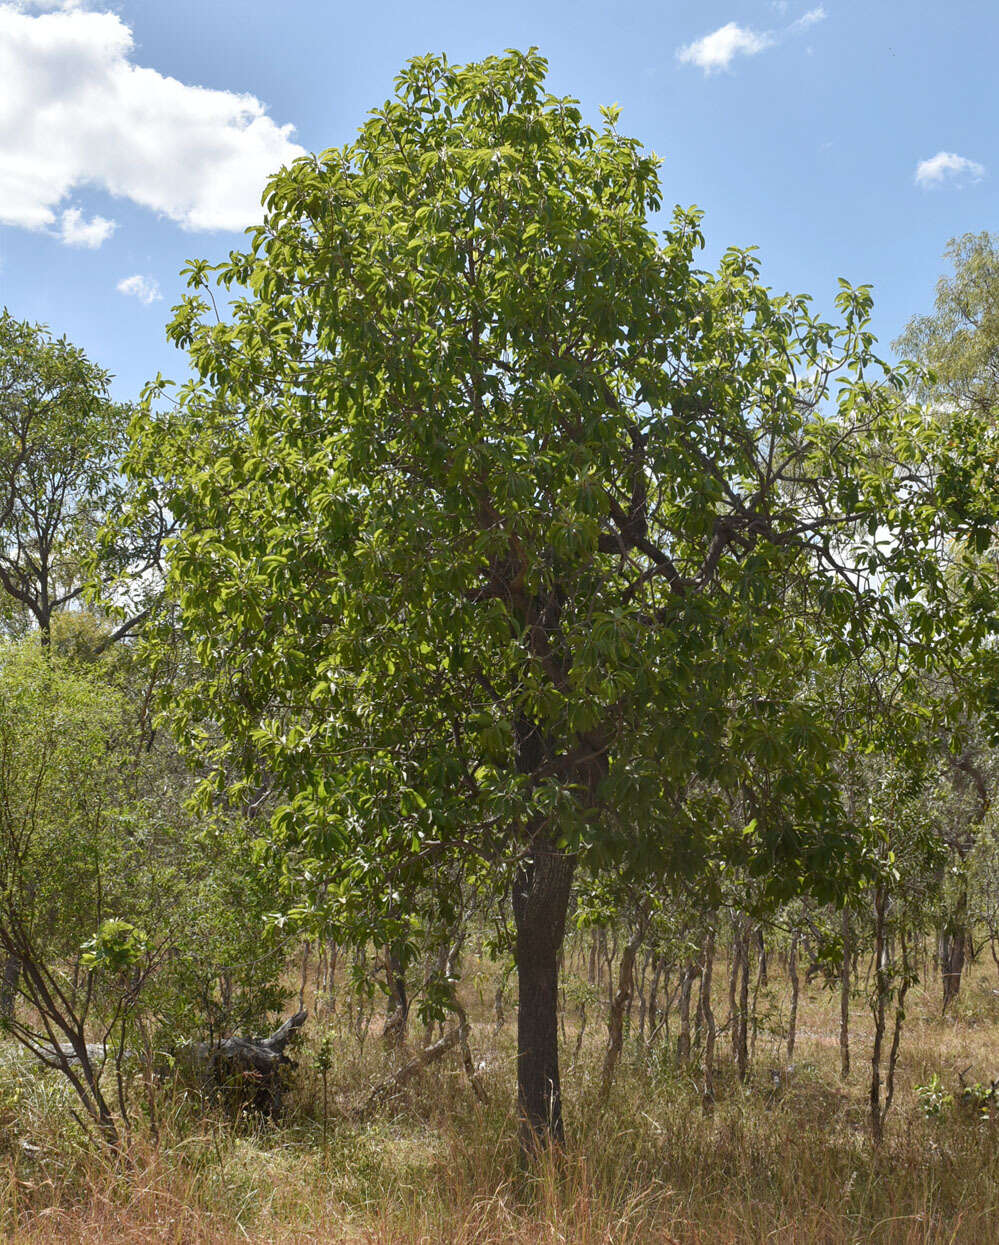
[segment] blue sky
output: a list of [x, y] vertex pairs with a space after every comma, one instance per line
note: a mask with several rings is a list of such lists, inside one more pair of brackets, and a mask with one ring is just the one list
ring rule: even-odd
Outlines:
[[666, 202], [698, 203], [706, 212], [707, 265], [729, 244], [759, 246], [766, 280], [777, 289], [809, 292], [822, 310], [831, 309], [837, 276], [875, 286], [875, 327], [886, 346], [913, 313], [930, 309], [947, 239], [968, 230], [999, 229], [999, 89], [995, 69], [999, 8], [994, 0], [953, 0], [950, 5], [882, 0], [647, 2], [616, 6], [591, 0], [515, 0], [502, 6], [452, 2], [348, 4], [303, 0], [126, 0], [112, 6], [96, 0], [0, 0], [0, 299], [17, 317], [44, 321], [114, 373], [116, 397], [131, 399], [155, 372], [180, 376], [185, 362], [165, 341], [163, 326], [181, 292], [180, 267], [192, 256], [221, 259], [240, 242], [239, 226], [252, 221], [265, 173], [300, 148], [319, 149], [349, 141], [366, 112], [388, 96], [393, 77], [408, 57], [434, 51], [460, 62], [512, 47], [538, 46], [549, 59], [551, 90], [576, 96], [595, 121], [599, 104], [620, 103], [620, 127], [662, 155]]

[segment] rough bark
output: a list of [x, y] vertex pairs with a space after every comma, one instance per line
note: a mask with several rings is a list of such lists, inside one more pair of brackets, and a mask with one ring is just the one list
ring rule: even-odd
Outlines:
[[519, 867], [513, 890], [513, 911], [516, 929], [515, 954], [519, 986], [518, 1031], [518, 1100], [521, 1147], [525, 1157], [548, 1145], [564, 1145], [564, 1135], [558, 1053], [558, 958], [563, 938], [575, 858], [557, 851], [552, 845], [539, 842], [531, 855]]
[[990, 807], [990, 797], [984, 773], [968, 753], [953, 759], [956, 786], [968, 786], [974, 790], [978, 806], [965, 833], [959, 836], [952, 846], [959, 860], [959, 893], [942, 932], [941, 951], [942, 1008], [944, 1012], [960, 991], [966, 956], [971, 938], [971, 932], [968, 927], [968, 885], [964, 870], [964, 863], [974, 844], [976, 831], [983, 821]]

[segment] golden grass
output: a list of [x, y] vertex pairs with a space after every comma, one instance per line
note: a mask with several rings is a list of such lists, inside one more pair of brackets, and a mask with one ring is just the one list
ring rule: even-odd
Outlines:
[[[513, 1019], [497, 1037], [485, 1016], [472, 1034], [476, 1057], [485, 1060], [489, 1105], [478, 1104], [457, 1062], [427, 1071], [420, 1082], [367, 1121], [344, 1114], [385, 1071], [390, 1057], [373, 1034], [360, 1054], [346, 1027], [330, 1021], [340, 1059], [332, 1075], [328, 1149], [323, 1154], [317, 1075], [310, 1064], [323, 1026], [312, 1022], [289, 1112], [279, 1124], [227, 1119], [178, 1093], [160, 1103], [164, 1116], [158, 1144], [140, 1123], [126, 1161], [114, 1160], [84, 1145], [70, 1119], [66, 1091], [53, 1074], [27, 1073], [9, 1056], [0, 1066], [0, 1236], [17, 1242], [136, 1242], [323, 1241], [481, 1245], [774, 1242], [999, 1242], [999, 1129], [956, 1106], [939, 1119], [924, 1119], [914, 1088], [935, 1073], [954, 1091], [962, 1069], [971, 1081], [999, 1074], [999, 981], [984, 965], [973, 972], [953, 1017], [941, 1020], [937, 993], [913, 990], [898, 1075], [897, 1103], [880, 1153], [872, 1149], [865, 1126], [870, 1027], [861, 1002], [855, 1004], [852, 1078], [845, 1085], [838, 1080], [838, 1002], [817, 985], [803, 991], [795, 1072], [776, 1086], [769, 1069], [779, 1069], [784, 985], [778, 979], [759, 1009], [775, 1019], [758, 1033], [753, 1078], [745, 1088], [732, 1075], [725, 1036], [720, 1041], [719, 1101], [708, 1117], [701, 1112], [696, 1069], [679, 1068], [661, 1047], [650, 1055], [630, 1042], [610, 1101], [603, 1107], [595, 1100], [603, 1035], [592, 1019], [578, 1064], [572, 1067], [573, 1015], [567, 1017], [565, 1084], [569, 1153], [526, 1175], [519, 1167], [514, 1140]], [[725, 1017], [722, 974], [715, 1012]]]

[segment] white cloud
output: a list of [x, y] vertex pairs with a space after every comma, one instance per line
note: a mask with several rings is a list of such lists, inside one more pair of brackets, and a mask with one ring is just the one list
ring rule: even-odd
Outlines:
[[120, 293], [138, 298], [143, 304], [148, 305], [163, 298], [158, 283], [155, 279], [140, 274], [136, 274], [118, 281], [116, 288]]
[[101, 246], [111, 235], [117, 227], [115, 222], [97, 214], [88, 221], [83, 218], [82, 210], [75, 208], [68, 208], [62, 214], [58, 236], [66, 245], [95, 249]]
[[[79, 186], [94, 186], [164, 215], [187, 229], [241, 229], [261, 218], [260, 195], [268, 175], [303, 152], [291, 139], [292, 125], [277, 126], [255, 96], [189, 85], [133, 62], [132, 32], [115, 13], [83, 11], [73, 0], [34, 0], [34, 7], [48, 10], [32, 16], [24, 4], [0, 3], [0, 223], [35, 229], [52, 229], [67, 197]], [[91, 229], [80, 219], [69, 229]]]
[[931, 158], [920, 161], [917, 166], [915, 176], [916, 184], [927, 188], [943, 185], [946, 181], [959, 187], [971, 182], [980, 180], [985, 174], [985, 167], [978, 162], [955, 153], [940, 151]]
[[794, 32], [806, 29], [824, 20], [827, 15], [823, 7], [821, 5], [808, 11], [789, 25], [788, 30]]
[[757, 32], [730, 22], [710, 34], [679, 49], [676, 56], [683, 63], [689, 63], [702, 68], [707, 75], [727, 68], [736, 55], [756, 55], [774, 44], [774, 37], [766, 32]]
[[[680, 62], [694, 65], [702, 69], [706, 75], [728, 69], [733, 59], [738, 55], [754, 56], [778, 44], [790, 34], [796, 34], [824, 20], [827, 14], [821, 5], [808, 11], [780, 31], [758, 31], [730, 22], [704, 37], [678, 49], [676, 55]], [[782, 15], [787, 8], [786, 3], [776, 3], [772, 6]]]

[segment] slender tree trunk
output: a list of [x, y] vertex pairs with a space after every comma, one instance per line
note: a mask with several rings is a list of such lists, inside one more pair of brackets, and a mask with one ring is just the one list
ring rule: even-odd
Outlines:
[[885, 1099], [881, 1113], [881, 1129], [883, 1134], [884, 1124], [893, 1102], [895, 1086], [895, 1075], [900, 1046], [901, 1035], [905, 1017], [905, 1001], [911, 979], [908, 951], [905, 935], [900, 930], [900, 941], [902, 957], [902, 974], [898, 989], [895, 1013], [893, 1035], [890, 1051], [885, 1089]]
[[302, 964], [299, 997], [299, 1011], [305, 1007], [305, 1000], [308, 978], [308, 973], [312, 947], [312, 942], [307, 940], [304, 944], [302, 954]]
[[796, 929], [792, 934], [788, 958], [788, 969], [791, 991], [786, 1055], [787, 1063], [790, 1067], [793, 1060], [796, 1037], [796, 1030], [799, 996], [798, 955], [798, 945], [799, 935]]
[[754, 1064], [756, 1056], [756, 1043], [758, 1031], [758, 1000], [760, 989], [767, 987], [767, 965], [765, 952], [762, 939], [762, 927], [759, 927], [756, 936], [759, 942], [758, 971], [757, 976], [753, 989], [750, 1009], [751, 1027], [751, 1033], [749, 1043], [749, 1062]]
[[396, 947], [386, 947], [385, 952], [385, 963], [389, 989], [388, 1012], [384, 1028], [383, 1035], [388, 1042], [400, 1046], [404, 1045], [407, 1037], [409, 1002], [405, 978], [405, 971], [401, 956]]
[[704, 1021], [703, 1080], [702, 1104], [705, 1110], [710, 1110], [714, 1102], [715, 1095], [714, 1082], [714, 1057], [716, 1037], [716, 1025], [711, 1000], [712, 979], [715, 950], [714, 929], [710, 927], [704, 941], [702, 961], [701, 1005]]
[[843, 907], [841, 922], [843, 949], [840, 977], [840, 1029], [839, 1040], [841, 1056], [841, 1079], [848, 1079], [850, 1072], [850, 999], [851, 981], [851, 935], [849, 909]]
[[881, 1107], [881, 1072], [882, 1048], [886, 1025], [886, 1013], [889, 993], [887, 951], [885, 939], [887, 896], [886, 888], [880, 882], [875, 890], [875, 990], [873, 1002], [874, 1034], [871, 1064], [871, 1080], [869, 1092], [869, 1113], [873, 1142], [879, 1146], [883, 1138], [883, 1119]]
[[558, 1054], [558, 957], [563, 938], [575, 859], [539, 842], [533, 854], [519, 868], [513, 891], [513, 910], [516, 929], [516, 959], [519, 987], [518, 1030], [518, 1100], [522, 1154], [528, 1157], [547, 1145], [564, 1145], [564, 1136]]
[[[648, 1033], [647, 1044], [651, 1046], [658, 1026], [658, 991], [664, 963], [664, 957], [656, 955], [652, 978], [649, 991], [648, 1016]], [[999, 959], [996, 964], [999, 966]]]
[[677, 1039], [677, 1061], [684, 1064], [689, 1058], [691, 1045], [690, 1028], [690, 1004], [692, 985], [695, 973], [695, 965], [691, 963], [684, 968], [681, 979], [679, 998], [679, 1031]]
[[959, 894], [941, 937], [941, 958], [942, 1010], [946, 1012], [948, 1005], [959, 995], [966, 953], [968, 892], [966, 880], [962, 879]]
[[730, 1038], [733, 1059], [737, 1057], [739, 1028], [738, 1019], [738, 1003], [737, 999], [742, 947], [741, 928], [741, 920], [737, 916], [734, 922], [731, 952], [731, 958], [728, 988], [729, 1020]]
[[758, 953], [758, 985], [764, 989], [768, 988], [768, 962], [763, 925], [756, 927], [755, 936]]
[[648, 979], [652, 953], [648, 952], [643, 959], [642, 970], [637, 985], [639, 1001], [638, 1039], [640, 1043], [644, 1042], [646, 1033], [646, 1024], [648, 1013], [648, 997], [646, 993], [645, 986]]
[[749, 1022], [750, 934], [748, 923], [744, 929], [741, 941], [741, 972], [739, 994], [739, 1009], [738, 1042], [736, 1051], [738, 1075], [741, 1082], [745, 1082], [748, 1076], [749, 1062], [748, 1040]]
[[619, 971], [618, 988], [613, 1000], [608, 1018], [608, 1040], [603, 1067], [600, 1094], [601, 1100], [605, 1100], [610, 1090], [616, 1066], [623, 1048], [625, 1014], [634, 989], [634, 968], [635, 958], [644, 934], [644, 924], [640, 923], [623, 950]]

